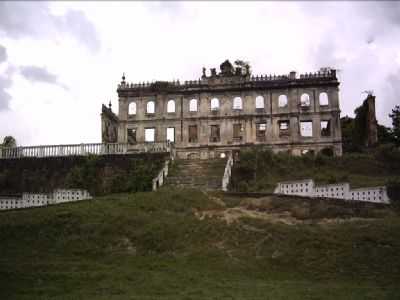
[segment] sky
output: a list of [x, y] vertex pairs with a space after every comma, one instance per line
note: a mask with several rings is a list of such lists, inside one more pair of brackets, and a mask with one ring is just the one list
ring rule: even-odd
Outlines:
[[323, 66], [337, 69], [340, 82], [340, 98], [341, 116], [353, 116], [354, 109], [361, 104], [366, 95], [362, 92], [372, 90], [376, 96], [376, 110], [378, 122], [387, 126], [392, 125], [388, 115], [396, 104], [400, 104], [400, 2], [344, 1], [275, 2], [271, 1], [235, 2], [222, 1], [132, 2], [81, 1], [61, 2], [0, 2], [0, 140], [7, 135], [15, 136], [19, 145], [63, 144], [101, 142], [100, 118], [101, 104], [111, 101], [114, 111], [118, 110], [117, 86], [124, 71], [128, 82], [138, 82], [158, 80], [196, 80], [202, 75], [202, 68], [218, 67], [225, 59], [250, 61], [253, 74], [287, 74], [293, 70], [301, 73], [318, 71]]

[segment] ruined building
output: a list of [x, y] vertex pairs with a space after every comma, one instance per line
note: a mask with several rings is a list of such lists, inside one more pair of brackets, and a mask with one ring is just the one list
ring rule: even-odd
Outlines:
[[375, 106], [375, 96], [372, 95], [372, 93], [369, 93], [364, 101], [363, 105], [366, 107], [366, 134], [367, 132], [364, 142], [365, 147], [370, 147], [376, 145], [378, 142], [378, 133], [377, 135], [378, 128], [377, 130], [378, 125], [376, 117]]
[[338, 96], [338, 82], [335, 70], [326, 70], [315, 73], [296, 75], [296, 72], [281, 76], [270, 75], [252, 76], [248, 67], [239, 66], [235, 67], [227, 60], [220, 65], [220, 72], [213, 67], [208, 75], [204, 67], [201, 79], [183, 82], [175, 81], [157, 81], [153, 83], [143, 83], [135, 84], [126, 82], [124, 75], [117, 89], [119, 100], [118, 116], [111, 111], [111, 107], [102, 106], [102, 142], [112, 142], [127, 143], [133, 147], [136, 143], [166, 141], [174, 142], [177, 156], [181, 158], [212, 158], [231, 151], [235, 152], [247, 147], [262, 145], [276, 151], [289, 151], [296, 156], [311, 151], [316, 153], [327, 149], [337, 156], [342, 154], [339, 100]]

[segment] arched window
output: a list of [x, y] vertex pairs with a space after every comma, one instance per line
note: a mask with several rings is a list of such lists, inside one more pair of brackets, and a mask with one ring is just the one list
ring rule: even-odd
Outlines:
[[128, 114], [131, 115], [136, 115], [136, 104], [135, 102], [131, 102], [129, 105], [128, 110]]
[[169, 100], [167, 104], [167, 112], [170, 113], [174, 113], [175, 111], [175, 101], [173, 100]]
[[257, 96], [255, 100], [255, 105], [256, 109], [263, 109], [264, 107], [264, 97], [262, 96]]
[[305, 93], [301, 95], [301, 106], [310, 106], [310, 98], [308, 94], [306, 93]]
[[155, 105], [154, 101], [151, 101], [147, 102], [146, 112], [149, 114], [154, 114], [155, 112]]
[[327, 93], [326, 92], [322, 92], [321, 94], [320, 92], [319, 98], [319, 102], [321, 106], [325, 106], [329, 104], [328, 97]]
[[196, 112], [198, 108], [197, 107], [198, 103], [197, 105], [197, 99], [191, 99], [189, 103], [189, 111], [192, 112]]
[[281, 107], [286, 107], [288, 103], [288, 100], [286, 95], [280, 95], [278, 99], [278, 106]]
[[214, 111], [219, 110], [220, 102], [219, 104], [219, 100], [218, 98], [214, 98], [212, 99], [211, 100], [211, 110]]
[[241, 97], [235, 97], [233, 100], [233, 109], [237, 110], [241, 110], [243, 107], [243, 105]]

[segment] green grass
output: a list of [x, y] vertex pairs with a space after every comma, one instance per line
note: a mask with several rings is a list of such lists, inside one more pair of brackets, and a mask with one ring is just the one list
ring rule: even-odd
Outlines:
[[328, 157], [320, 155], [316, 156], [308, 155], [301, 157], [292, 156], [285, 153], [274, 154], [269, 151], [261, 150], [257, 149], [241, 153], [240, 161], [234, 164], [231, 188], [238, 191], [259, 191], [272, 192], [278, 182], [311, 178], [318, 184], [322, 184], [342, 182], [349, 182], [352, 188], [384, 185], [391, 181], [398, 181], [400, 177], [400, 151], [398, 150], [388, 153], [396, 157], [390, 157], [378, 149], [375, 153], [351, 154], [347, 153], [340, 157]]
[[[206, 194], [195, 190], [178, 190], [163, 187], [157, 192], [113, 195], [94, 199], [89, 201], [36, 209], [18, 210], [0, 213], [0, 299], [226, 299], [400, 299], [400, 219], [384, 207], [381, 218], [328, 225], [308, 224], [293, 225], [275, 224], [260, 219], [242, 218], [239, 222], [229, 225], [216, 218], [207, 218], [200, 220], [195, 216], [196, 212], [226, 209]], [[213, 194], [226, 202], [232, 201], [217, 194]], [[285, 209], [291, 206], [286, 202]]]

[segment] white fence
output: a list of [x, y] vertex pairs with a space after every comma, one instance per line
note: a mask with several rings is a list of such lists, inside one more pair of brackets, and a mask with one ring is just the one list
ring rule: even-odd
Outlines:
[[173, 144], [168, 142], [156, 142], [154, 143], [146, 143], [131, 145], [124, 143], [110, 143], [106, 144], [100, 143], [78, 144], [62, 145], [49, 145], [20, 147], [4, 148], [0, 148], [0, 159], [13, 159], [27, 157], [49, 157], [72, 156], [100, 155], [123, 154], [149, 152], [173, 152]]
[[77, 201], [91, 199], [91, 195], [86, 190], [74, 189], [58, 189], [49, 194], [41, 193], [24, 193], [19, 197], [0, 197], [0, 210], [18, 209], [21, 208], [37, 207]]
[[353, 201], [362, 201], [389, 204], [390, 200], [387, 194], [386, 187], [384, 186], [350, 189], [350, 183], [342, 183], [322, 185], [316, 185], [312, 179], [305, 179], [307, 180], [302, 180], [283, 182], [278, 183], [274, 193], [278, 194], [310, 197], [317, 198], [326, 198], [341, 199]]
[[152, 190], [155, 191], [164, 184], [164, 181], [167, 176], [168, 176], [169, 166], [170, 161], [168, 160], [164, 162], [164, 166], [158, 174], [152, 181]]

